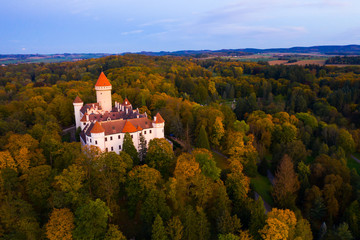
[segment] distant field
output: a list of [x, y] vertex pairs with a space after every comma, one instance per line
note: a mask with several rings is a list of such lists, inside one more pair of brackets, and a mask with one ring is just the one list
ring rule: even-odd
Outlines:
[[315, 59], [313, 60], [300, 60], [296, 62], [290, 63], [289, 64], [287, 60], [279, 60], [269, 61], [269, 64], [272, 65], [277, 65], [281, 64], [286, 65], [298, 65], [303, 66], [312, 64], [319, 65], [325, 65], [325, 63], [326, 59]]

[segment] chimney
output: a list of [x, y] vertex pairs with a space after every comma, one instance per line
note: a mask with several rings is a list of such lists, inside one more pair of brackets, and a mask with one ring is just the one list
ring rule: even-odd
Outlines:
[[128, 114], [128, 108], [126, 108], [126, 114]]
[[86, 114], [86, 119], [87, 123], [89, 120], [89, 116], [90, 115]]
[[137, 118], [139, 118], [139, 115], [137, 115]]
[[154, 122], [156, 122], [156, 115], [154, 118]]

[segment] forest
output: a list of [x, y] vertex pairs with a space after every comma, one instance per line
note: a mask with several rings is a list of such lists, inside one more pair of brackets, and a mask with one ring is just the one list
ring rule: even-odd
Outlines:
[[[360, 67], [344, 67], [309, 65], [305, 66], [269, 65], [265, 62], [243, 62], [221, 58], [197, 59], [186, 57], [128, 54], [121, 56], [111, 56], [74, 62], [18, 64], [0, 67], [0, 239], [131, 239], [176, 240], [184, 239], [255, 240], [360, 239], [360, 163], [355, 160], [360, 158]], [[151, 140], [146, 151], [135, 152], [131, 138], [125, 143], [120, 155], [112, 152], [102, 153], [95, 148], [81, 148], [79, 141], [71, 142], [69, 136], [62, 133], [62, 129], [74, 125], [73, 101], [77, 95], [86, 103], [95, 102], [95, 83], [102, 70], [112, 83], [112, 99], [121, 103], [126, 96], [133, 106], [150, 117], [160, 112], [165, 121], [165, 135], [173, 141], [173, 147], [164, 139]]]
[[326, 60], [326, 64], [348, 64], [359, 65], [360, 63], [360, 57], [358, 56], [343, 56], [345, 57], [335, 56], [337, 57], [332, 57]]

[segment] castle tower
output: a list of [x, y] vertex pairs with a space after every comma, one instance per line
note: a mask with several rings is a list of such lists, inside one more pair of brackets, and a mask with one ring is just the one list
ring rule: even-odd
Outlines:
[[83, 102], [80, 98], [78, 95], [73, 102], [74, 109], [75, 121], [76, 125], [76, 129], [81, 126], [81, 121], [80, 123], [81, 117], [80, 113], [81, 114], [80, 110], [83, 106]]
[[110, 112], [112, 109], [112, 101], [111, 94], [112, 86], [107, 78], [103, 72], [102, 71], [95, 85], [95, 86], [97, 101], [101, 107], [103, 109], [102, 110]]
[[156, 138], [164, 138], [164, 128], [165, 122], [160, 113], [157, 113], [155, 117], [154, 115], [153, 126], [155, 129], [154, 136]]

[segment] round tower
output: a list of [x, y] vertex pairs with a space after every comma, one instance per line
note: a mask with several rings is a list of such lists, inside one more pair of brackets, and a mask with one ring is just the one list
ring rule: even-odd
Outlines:
[[161, 113], [157, 113], [155, 117], [154, 115], [153, 125], [154, 129], [154, 137], [157, 138], [164, 138], [164, 129], [165, 121], [160, 114]]
[[74, 110], [75, 119], [76, 129], [81, 126], [81, 121], [80, 123], [81, 117], [81, 113], [80, 111], [83, 106], [83, 102], [78, 95], [73, 102]]
[[98, 102], [102, 109], [102, 110], [110, 112], [112, 109], [112, 101], [111, 94], [112, 86], [107, 78], [103, 72], [102, 71], [95, 86], [97, 100], [97, 104]]

